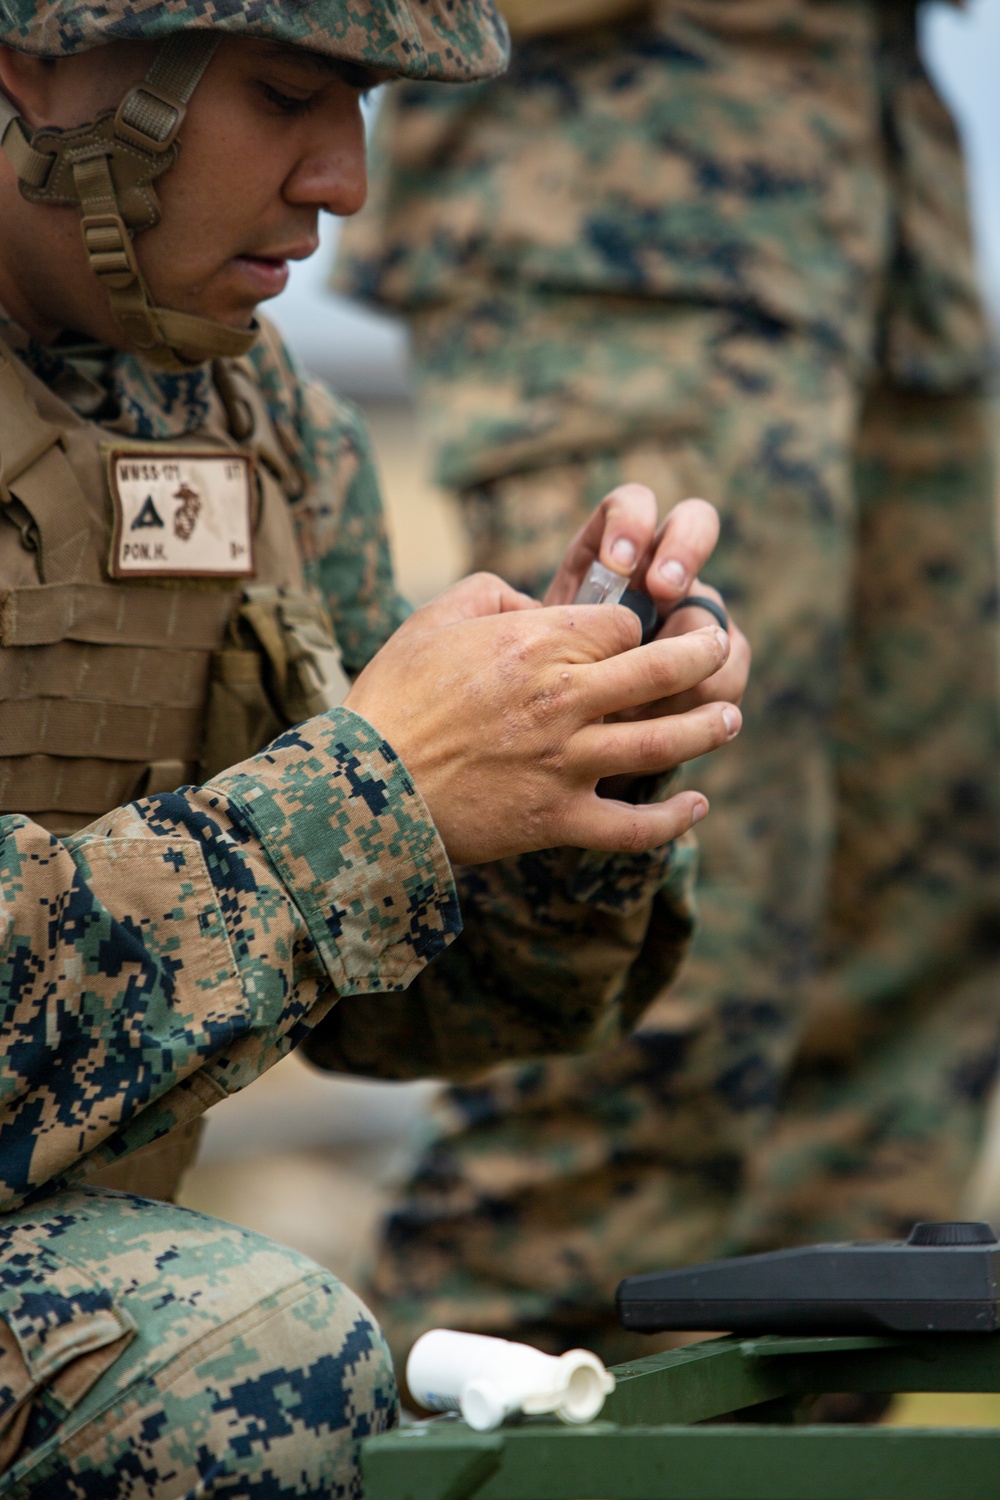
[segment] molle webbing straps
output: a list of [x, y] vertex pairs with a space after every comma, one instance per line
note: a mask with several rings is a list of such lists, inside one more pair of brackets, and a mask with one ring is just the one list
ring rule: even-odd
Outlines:
[[66, 583], [23, 586], [0, 591], [0, 647], [50, 645], [66, 639], [97, 644], [117, 645], [124, 642], [134, 647], [194, 649], [220, 645], [233, 609], [233, 594], [226, 589], [200, 592], [121, 585]]
[[174, 758], [144, 763], [140, 761], [87, 757], [77, 754], [69, 758], [35, 754], [0, 759], [0, 805], [5, 815], [21, 812], [61, 836], [87, 826], [97, 817], [139, 796], [172, 791], [184, 784], [198, 781], [199, 760], [184, 762]]
[[182, 708], [191, 702], [204, 703], [208, 666], [204, 648], [138, 647], [125, 643], [99, 644], [68, 639], [19, 650], [0, 650], [0, 703], [37, 697], [75, 699], [85, 697], [104, 702], [129, 701], [157, 708]]
[[153, 363], [180, 371], [213, 358], [238, 357], [251, 347], [257, 330], [242, 331], [205, 319], [154, 306], [131, 245], [135, 234], [158, 224], [161, 212], [152, 182], [176, 162], [179, 149], [177, 137], [191, 97], [220, 41], [208, 31], [180, 31], [165, 41], [145, 79], [128, 93], [118, 109], [72, 130], [42, 129], [29, 137], [11, 102], [0, 93], [0, 143], [18, 174], [22, 195], [34, 203], [77, 206], [81, 212], [83, 237], [91, 268], [104, 287], [130, 349], [144, 353]]
[[84, 698], [72, 700], [37, 697], [29, 699], [7, 701], [0, 719], [0, 760], [37, 754], [59, 757], [111, 759], [126, 746], [131, 757], [149, 763], [173, 758], [184, 764], [198, 762], [204, 731], [204, 704], [200, 701], [181, 707], [152, 707], [143, 703], [122, 704]]
[[[322, 600], [309, 598], [291, 508], [302, 481], [293, 468], [281, 469], [282, 448], [264, 393], [243, 361], [214, 371], [225, 376], [228, 402], [212, 400], [203, 427], [175, 441], [126, 444], [149, 457], [182, 458], [188, 453], [245, 453], [258, 458], [254, 537], [256, 598], [274, 629], [265, 643], [244, 629], [241, 590], [230, 580], [179, 578], [112, 581], [106, 574], [114, 520], [107, 490], [109, 458], [123, 440], [77, 415], [0, 341], [0, 814], [23, 813], [60, 836], [83, 828], [97, 816], [134, 799], [202, 780], [258, 751], [302, 714], [298, 701], [333, 676], [323, 666], [337, 649]], [[272, 700], [272, 681], [279, 677], [300, 695]], [[233, 438], [230, 413], [237, 415], [241, 438]]]
[[[144, 767], [137, 760], [72, 757], [60, 758], [34, 754], [0, 761], [0, 806], [5, 814], [23, 813], [61, 832], [85, 826], [96, 817], [129, 801], [137, 795], [136, 786]], [[198, 767], [194, 763], [179, 775], [170, 789], [196, 777]]]
[[137, 796], [199, 780], [212, 654], [222, 644], [235, 600], [231, 590], [192, 591], [123, 585], [77, 583], [21, 586], [0, 591], [0, 811], [26, 813], [55, 832], [66, 833]]

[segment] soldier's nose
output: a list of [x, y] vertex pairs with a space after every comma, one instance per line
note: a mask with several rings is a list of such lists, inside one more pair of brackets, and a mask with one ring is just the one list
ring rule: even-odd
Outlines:
[[359, 211], [367, 197], [367, 172], [364, 127], [359, 108], [354, 102], [350, 119], [338, 112], [335, 131], [328, 126], [311, 150], [303, 156], [286, 184], [285, 199], [296, 204], [307, 204], [340, 216], [349, 216]]

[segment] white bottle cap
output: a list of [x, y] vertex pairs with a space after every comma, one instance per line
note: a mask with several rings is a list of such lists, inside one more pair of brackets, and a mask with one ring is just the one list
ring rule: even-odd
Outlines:
[[606, 1397], [615, 1390], [616, 1379], [593, 1353], [581, 1349], [566, 1352], [560, 1360], [567, 1372], [565, 1394], [556, 1411], [563, 1420], [570, 1423], [586, 1423], [595, 1419], [603, 1407]]
[[468, 1381], [463, 1387], [460, 1399], [460, 1412], [469, 1426], [478, 1431], [489, 1431], [497, 1428], [516, 1406], [505, 1402], [500, 1391], [495, 1383], [484, 1377]]

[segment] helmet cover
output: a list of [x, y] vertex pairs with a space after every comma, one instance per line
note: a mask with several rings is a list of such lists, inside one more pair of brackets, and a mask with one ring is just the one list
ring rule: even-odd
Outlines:
[[508, 32], [492, 0], [167, 0], [105, 0], [98, 6], [74, 0], [0, 0], [0, 43], [43, 58], [65, 57], [119, 40], [163, 40], [180, 30], [210, 30], [295, 46], [404, 77], [462, 82], [491, 77], [505, 69], [509, 52]]

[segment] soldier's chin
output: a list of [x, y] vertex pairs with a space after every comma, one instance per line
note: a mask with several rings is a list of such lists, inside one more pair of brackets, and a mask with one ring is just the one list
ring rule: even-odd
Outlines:
[[237, 311], [229, 308], [223, 311], [206, 310], [198, 315], [209, 320], [240, 332], [249, 330], [253, 326], [258, 303], [241, 306]]

